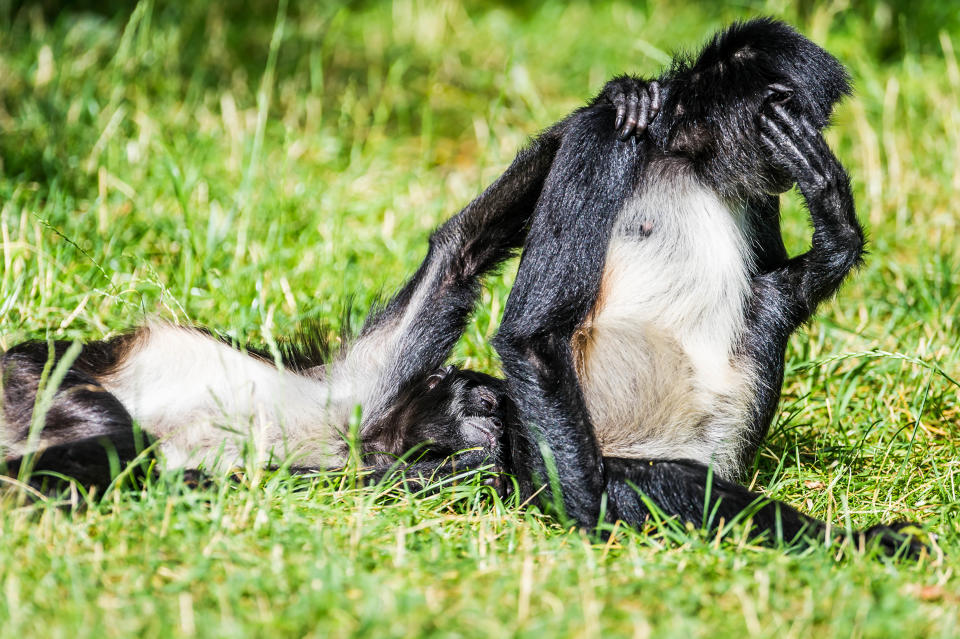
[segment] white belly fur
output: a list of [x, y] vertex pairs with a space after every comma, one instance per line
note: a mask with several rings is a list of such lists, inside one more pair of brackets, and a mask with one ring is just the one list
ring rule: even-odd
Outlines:
[[139, 334], [137, 342], [118, 370], [100, 382], [117, 397], [144, 431], [159, 439], [166, 467], [218, 467], [225, 470], [247, 462], [281, 464], [291, 459], [296, 466], [325, 467], [338, 459], [337, 450], [342, 443], [338, 430], [332, 426], [327, 387], [323, 381], [280, 370], [195, 330], [162, 324], [152, 324]]
[[732, 358], [744, 327], [745, 304], [750, 293], [751, 265], [741, 212], [730, 210], [716, 195], [689, 178], [673, 176], [670, 183], [653, 183], [628, 202], [617, 218], [607, 253], [600, 294], [594, 313], [573, 338], [580, 380], [604, 456], [691, 459], [712, 465], [720, 476], [735, 476], [740, 435], [746, 424], [752, 381], [746, 365]]

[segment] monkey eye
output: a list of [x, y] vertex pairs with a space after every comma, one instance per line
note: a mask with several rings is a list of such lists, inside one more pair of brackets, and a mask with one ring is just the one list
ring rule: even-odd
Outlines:
[[482, 387], [477, 389], [476, 390], [476, 398], [481, 408], [486, 412], [492, 413], [496, 410], [498, 403], [496, 394], [488, 389]]
[[792, 98], [794, 92], [792, 88], [786, 85], [778, 83], [774, 83], [767, 86], [764, 98], [767, 103], [778, 104], [782, 104], [788, 101]]

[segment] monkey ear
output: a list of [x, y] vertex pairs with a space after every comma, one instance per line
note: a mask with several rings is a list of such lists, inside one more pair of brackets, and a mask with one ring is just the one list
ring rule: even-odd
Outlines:
[[430, 375], [426, 381], [426, 386], [428, 390], [432, 390], [434, 388], [447, 376], [443, 373], [438, 372]]
[[764, 96], [764, 102], [770, 104], [784, 104], [792, 98], [794, 92], [792, 88], [786, 85], [778, 83], [773, 83], [767, 86]]
[[425, 382], [428, 390], [432, 390], [452, 372], [457, 369], [454, 365], [443, 367], [437, 370], [428, 377]]

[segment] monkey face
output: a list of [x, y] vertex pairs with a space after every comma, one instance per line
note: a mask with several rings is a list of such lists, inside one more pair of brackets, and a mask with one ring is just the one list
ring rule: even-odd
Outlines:
[[496, 457], [511, 406], [502, 380], [480, 373], [449, 366], [438, 370], [420, 384], [408, 403], [403, 428], [403, 450], [422, 449], [430, 458], [443, 458], [467, 449], [480, 448], [490, 452], [491, 458]]

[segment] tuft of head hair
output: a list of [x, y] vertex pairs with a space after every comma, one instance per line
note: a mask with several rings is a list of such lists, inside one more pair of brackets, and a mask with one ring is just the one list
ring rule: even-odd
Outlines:
[[695, 56], [677, 55], [671, 68], [660, 77], [663, 100], [660, 112], [648, 129], [649, 138], [657, 147], [676, 157], [685, 159], [700, 179], [724, 197], [741, 198], [781, 192], [786, 186], [782, 176], [769, 164], [767, 151], [758, 133], [757, 118], [768, 101], [775, 100], [795, 115], [803, 117], [820, 130], [827, 125], [836, 103], [850, 92], [849, 76], [841, 63], [829, 53], [784, 23], [770, 18], [759, 18], [736, 23], [714, 35]]
[[744, 94], [754, 93], [763, 87], [775, 83], [784, 85], [793, 90], [792, 105], [810, 118], [812, 123], [819, 128], [826, 126], [835, 104], [851, 92], [850, 78], [845, 68], [834, 56], [799, 33], [786, 23], [769, 17], [763, 17], [735, 23], [714, 35], [694, 60], [679, 60], [671, 73], [678, 78], [686, 76], [690, 80], [724, 87], [724, 94], [733, 91]]

